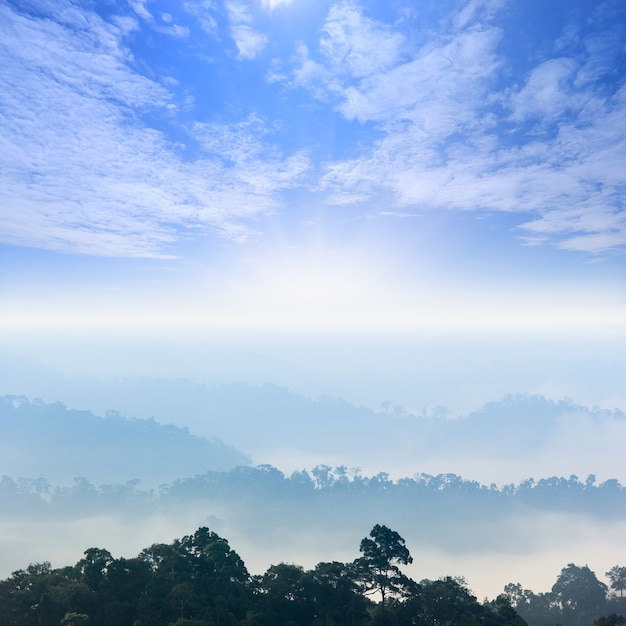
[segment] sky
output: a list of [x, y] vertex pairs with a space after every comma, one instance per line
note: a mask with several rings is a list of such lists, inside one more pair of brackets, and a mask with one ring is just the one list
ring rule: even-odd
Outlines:
[[[626, 8], [621, 0], [593, 1], [345, 2], [298, 0], [71, 2], [1, 0], [0, 5], [0, 236], [0, 330], [5, 356], [22, 355], [67, 372], [98, 375], [182, 375], [209, 382], [236, 380], [279, 383], [307, 394], [332, 394], [375, 407], [387, 399], [420, 410], [425, 403], [468, 410], [508, 392], [533, 391], [626, 410], [624, 391], [608, 384], [623, 367], [626, 342], [626, 225], [624, 167], [626, 160]], [[417, 398], [415, 375], [428, 379]]]

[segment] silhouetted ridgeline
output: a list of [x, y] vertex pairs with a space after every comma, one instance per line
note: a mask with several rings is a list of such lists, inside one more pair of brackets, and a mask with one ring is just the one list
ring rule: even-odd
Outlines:
[[214, 508], [224, 511], [232, 506], [258, 520], [266, 512], [271, 516], [279, 509], [284, 522], [290, 515], [313, 521], [331, 511], [334, 523], [344, 514], [347, 522], [359, 513], [368, 514], [377, 510], [389, 510], [389, 515], [411, 520], [417, 514], [421, 520], [445, 519], [446, 510], [465, 521], [536, 512], [572, 513], [599, 518], [618, 518], [626, 514], [626, 488], [615, 479], [597, 483], [593, 475], [581, 481], [577, 476], [531, 479], [499, 488], [493, 484], [489, 486], [451, 474], [430, 475], [420, 474], [394, 481], [384, 472], [370, 477], [344, 467], [317, 466], [309, 472], [305, 470], [286, 475], [269, 464], [255, 467], [242, 466], [226, 471], [212, 471], [161, 485], [158, 490], [141, 488], [138, 480], [96, 486], [85, 478], [75, 478], [73, 486], [54, 486], [45, 478], [12, 478], [5, 475], [0, 481], [0, 498], [5, 505], [3, 515], [21, 514], [27, 510], [67, 515], [104, 513], [117, 506], [132, 511], [136, 504], [142, 513], [164, 507], [201, 505], [208, 513]]
[[[323, 562], [308, 572], [298, 565], [282, 563], [270, 566], [264, 575], [251, 577], [243, 561], [226, 540], [205, 527], [169, 544], [152, 544], [133, 559], [115, 559], [106, 549], [90, 548], [75, 566], [53, 570], [48, 563], [33, 565], [0, 582], [0, 613], [5, 623], [13, 626], [85, 624], [127, 626], [150, 624], [166, 626], [196, 625], [263, 626], [291, 625], [306, 626], [366, 626], [370, 624], [423, 624], [442, 623], [443, 617], [454, 618], [456, 623], [496, 626], [524, 626], [505, 595], [493, 603], [480, 604], [462, 582], [451, 578], [418, 584], [403, 574], [399, 566], [412, 560], [403, 538], [389, 528], [377, 524], [361, 543], [362, 556], [349, 563]], [[382, 600], [376, 605], [368, 596], [375, 591], [382, 593]]]
[[216, 439], [209, 440], [191, 435], [187, 429], [160, 424], [153, 420], [128, 419], [110, 411], [105, 418], [97, 417], [88, 411], [69, 410], [61, 403], [49, 404], [19, 396], [5, 396], [0, 398], [0, 473], [18, 476], [37, 476], [41, 474], [58, 483], [70, 483], [75, 476], [82, 476], [99, 483], [124, 482], [134, 478], [153, 486], [179, 478], [210, 470], [227, 469], [249, 463], [249, 459], [240, 452]]
[[349, 562], [320, 562], [311, 570], [283, 562], [269, 566], [263, 575], [251, 576], [239, 555], [232, 549], [227, 540], [205, 527], [172, 542], [152, 544], [133, 558], [115, 558], [107, 549], [89, 548], [75, 565], [54, 569], [46, 561], [16, 571], [0, 584], [0, 623], [15, 626], [45, 625], [159, 626], [277, 626], [429, 626], [436, 625], [491, 626], [543, 626], [547, 624], [613, 626], [625, 623], [615, 612], [626, 608], [621, 594], [626, 586], [626, 568], [615, 565], [607, 574], [611, 587], [601, 582], [589, 568], [571, 563], [562, 569], [550, 591], [537, 594], [511, 582], [495, 600], [479, 602], [462, 577], [446, 576], [434, 581], [425, 578], [418, 583], [403, 572], [403, 568], [414, 561], [403, 537], [390, 528], [377, 523], [359, 545], [360, 556]]
[[[123, 555], [135, 554], [149, 533], [152, 542], [184, 533], [186, 528], [207, 525], [223, 535], [234, 537], [261, 571], [281, 553], [310, 566], [325, 554], [344, 561], [347, 547], [380, 518], [401, 531], [418, 551], [463, 564], [480, 577], [480, 565], [473, 567], [473, 560], [496, 558], [505, 561], [537, 559], [537, 568], [543, 568], [545, 550], [558, 551], [557, 568], [567, 557], [585, 561], [588, 554], [598, 555], [598, 545], [605, 548], [604, 561], [622, 536], [626, 512], [626, 490], [618, 480], [597, 481], [593, 475], [540, 478], [498, 486], [467, 479], [456, 473], [434, 474], [420, 473], [394, 480], [384, 473], [366, 473], [347, 465], [320, 465], [286, 474], [270, 464], [251, 466], [243, 455], [220, 442], [201, 439], [178, 427], [161, 425], [152, 420], [129, 420], [110, 413], [106, 418], [9, 395], [0, 400], [0, 518], [3, 576], [19, 566], [25, 553], [34, 562], [48, 557], [61, 562], [76, 559], [77, 536], [93, 546], [92, 537], [113, 543]], [[403, 440], [411, 421], [423, 422], [433, 433], [470, 427], [471, 420], [483, 421], [483, 429], [499, 430], [492, 422], [506, 419], [500, 412], [503, 403], [494, 403], [466, 421], [433, 417], [413, 418], [393, 409], [378, 425], [390, 442]], [[525, 407], [535, 400], [512, 397], [509, 418], [514, 424], [524, 421]], [[623, 420], [619, 415], [594, 414], [601, 424]], [[513, 443], [504, 441], [504, 426], [499, 453], [507, 453]], [[538, 610], [544, 600], [533, 598], [529, 610]], [[554, 423], [562, 419], [562, 409], [554, 405]], [[419, 466], [422, 457], [416, 455], [411, 466]], [[493, 577], [499, 585], [510, 577]], [[530, 597], [523, 588], [517, 595]], [[535, 622], [540, 626], [556, 622]], [[566, 415], [576, 420], [574, 411]]]
[[[72, 487], [54, 487], [42, 479], [12, 479], [4, 476], [0, 481], [0, 524], [15, 533], [22, 523], [41, 525], [41, 533], [64, 536], [64, 526], [82, 524], [92, 529], [99, 519], [104, 525], [122, 528], [150, 528], [152, 524], [179, 524], [176, 519], [209, 524], [218, 532], [236, 537], [252, 552], [255, 545], [273, 554], [281, 544], [300, 561], [302, 551], [317, 555], [324, 550], [340, 557], [362, 527], [384, 516], [390, 525], [402, 529], [416, 549], [434, 551], [457, 558], [488, 554], [522, 554], [541, 551], [541, 543], [564, 550], [575, 537], [613, 535], [626, 516], [626, 489], [614, 480], [597, 484], [591, 479], [581, 481], [574, 477], [531, 480], [499, 489], [449, 474], [436, 476], [421, 475], [392, 482], [385, 474], [368, 477], [350, 473], [346, 468], [331, 469], [324, 466], [286, 476], [271, 466], [236, 468], [226, 472], [210, 472], [164, 485], [159, 490], [144, 490], [136, 483], [95, 486], [85, 479], [77, 479]], [[548, 538], [563, 525], [569, 529], [569, 539]], [[36, 541], [36, 554], [41, 554], [46, 545]]]
[[209, 439], [191, 435], [188, 429], [159, 423], [151, 419], [127, 419], [110, 410], [103, 419], [87, 411], [70, 410], [60, 403], [50, 404], [15, 396], [0, 397], [0, 474], [34, 477], [42, 474], [55, 483], [68, 482], [77, 475], [97, 483], [122, 482], [138, 478], [151, 487], [211, 470], [226, 470], [249, 463], [248, 453], [258, 462], [298, 468], [300, 458], [329, 459], [333, 464], [363, 467], [376, 458], [376, 467], [366, 467], [369, 472], [393, 468], [395, 475], [413, 472], [413, 468], [450, 471], [467, 476], [479, 471], [483, 481], [517, 480], [526, 473], [520, 468], [535, 467], [538, 474], [550, 476], [566, 467], [582, 476], [594, 471], [624, 480], [621, 443], [626, 435], [626, 416], [620, 412], [581, 407], [566, 399], [556, 403], [543, 397], [524, 394], [508, 396], [459, 419], [447, 419], [444, 408], [418, 417], [388, 403], [378, 413], [334, 398], [311, 400], [277, 386], [225, 385], [211, 388], [182, 381], [144, 380], [115, 385], [110, 398], [130, 414], [193, 425], [192, 431], [206, 435]]
[[[326, 397], [311, 399], [276, 385], [266, 384], [261, 386], [239, 383], [209, 386], [196, 384], [186, 379], [145, 379], [112, 380], [76, 386], [74, 397], [67, 388], [63, 400], [71, 406], [87, 406], [93, 411], [102, 413], [112, 407], [126, 415], [146, 419], [154, 417], [158, 422], [184, 424], [197, 434], [219, 439], [251, 454], [273, 448], [290, 448], [308, 453], [323, 451], [346, 453], [375, 448], [379, 456], [387, 452], [393, 457], [442, 453], [466, 454], [468, 447], [475, 453], [492, 455], [505, 445], [508, 455], [519, 456], [548, 441], [560, 430], [566, 429], [570, 432], [594, 424], [626, 425], [625, 413], [581, 406], [568, 399], [553, 401], [540, 395], [512, 394], [499, 401], [487, 403], [480, 409], [457, 419], [447, 419], [447, 410], [441, 407], [415, 415], [388, 401], [377, 411], [354, 405], [342, 399]], [[390, 427], [381, 431], [381, 420]], [[401, 440], [396, 436], [398, 429], [402, 432]]]

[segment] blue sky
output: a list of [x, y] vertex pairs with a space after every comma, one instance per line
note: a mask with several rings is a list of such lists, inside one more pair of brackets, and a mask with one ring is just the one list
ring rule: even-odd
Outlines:
[[[588, 359], [590, 371], [622, 364], [626, 321], [626, 181], [626, 8], [620, 0], [597, 1], [333, 2], [306, 0], [70, 2], [0, 2], [0, 126], [0, 293], [5, 347], [57, 363], [75, 353], [73, 368], [85, 369], [83, 341], [69, 341], [80, 330], [94, 342], [105, 334], [123, 343], [137, 333], [175, 344], [175, 334], [234, 336], [239, 342], [268, 340], [261, 352], [272, 353], [270, 336], [289, 331], [293, 362], [308, 359], [306, 345], [316, 333], [325, 335], [328, 360], [341, 332], [367, 337], [460, 337], [491, 360], [504, 344], [524, 355], [524, 372], [533, 359], [545, 359], [549, 341], [554, 374], [541, 383], [519, 378], [519, 389], [510, 389], [518, 365], [509, 357], [505, 391], [547, 388], [565, 362]], [[566, 392], [583, 400], [625, 402], [623, 395], [588, 393], [571, 381]], [[468, 358], [461, 345], [443, 351], [453, 362]], [[137, 374], [155, 365], [129, 353]], [[315, 389], [341, 394], [339, 379]], [[42, 338], [67, 338], [45, 351]]]

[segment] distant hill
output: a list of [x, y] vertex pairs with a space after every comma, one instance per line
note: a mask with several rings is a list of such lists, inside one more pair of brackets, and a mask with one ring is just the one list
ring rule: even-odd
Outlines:
[[[396, 456], [403, 447], [415, 454], [431, 454], [440, 449], [450, 450], [458, 442], [463, 449], [469, 443], [488, 448], [495, 444], [515, 443], [516, 453], [535, 448], [554, 436], [565, 420], [574, 428], [582, 418], [594, 423], [626, 423], [626, 416], [620, 411], [607, 411], [580, 405], [569, 399], [553, 400], [538, 394], [514, 393], [485, 404], [477, 410], [462, 416], [450, 416], [444, 406], [414, 414], [388, 401], [378, 410], [353, 404], [341, 398], [323, 396], [311, 398], [275, 384], [256, 385], [245, 382], [214, 385], [199, 384], [183, 378], [143, 378], [80, 379], [52, 379], [48, 390], [36, 394], [49, 402], [60, 400], [71, 407], [85, 407], [100, 415], [111, 409], [133, 417], [186, 426], [194, 433], [219, 439], [257, 456], [256, 463], [266, 461], [259, 453], [270, 448], [293, 448], [308, 454], [323, 450], [342, 454], [374, 445], [377, 450], [391, 449]], [[5, 383], [6, 392], [30, 394], [17, 388], [11, 391]]]
[[[468, 415], [451, 417], [443, 406], [416, 415], [389, 401], [376, 410], [333, 397], [310, 398], [283, 387], [271, 384], [257, 385], [243, 382], [217, 385], [198, 384], [186, 379], [146, 378], [95, 379], [52, 380], [44, 398], [49, 402], [61, 400], [68, 406], [88, 409], [98, 415], [115, 415], [110, 408], [130, 417], [188, 428], [189, 456], [178, 448], [182, 464], [171, 462], [180, 472], [174, 477], [163, 471], [165, 481], [222, 467], [202, 467], [193, 461], [199, 446], [218, 445], [213, 437], [249, 455], [254, 464], [268, 463], [289, 472], [322, 464], [358, 467], [370, 475], [384, 470], [397, 477], [420, 472], [435, 474], [452, 472], [487, 483], [517, 482], [533, 475], [598, 475], [599, 479], [616, 478], [626, 483], [622, 446], [626, 436], [626, 414], [580, 405], [569, 399], [553, 400], [538, 394], [516, 393], [486, 404]], [[223, 447], [204, 456], [209, 459], [231, 458]], [[141, 456], [145, 451], [131, 451], [133, 438], [128, 441], [127, 457]], [[25, 475], [33, 476], [26, 459], [22, 459]], [[189, 433], [210, 439], [194, 441]], [[29, 433], [24, 431], [24, 441], [29, 442]]]
[[144, 485], [154, 486], [177, 479], [212, 470], [225, 470], [250, 463], [248, 457], [217, 439], [210, 440], [192, 435], [187, 429], [159, 423], [152, 419], [128, 419], [117, 413], [109, 411], [103, 419], [88, 411], [69, 410], [63, 403], [48, 404], [37, 400], [30, 401], [25, 396], [0, 396], [0, 474], [31, 477], [41, 475], [54, 482], [69, 483], [74, 477], [82, 476], [98, 484], [114, 483], [140, 479]]
[[567, 399], [553, 400], [538, 394], [516, 393], [486, 404], [476, 411], [460, 417], [451, 417], [443, 407], [416, 415], [388, 402], [379, 410], [354, 405], [344, 399], [329, 397], [310, 398], [273, 384], [255, 385], [243, 382], [218, 385], [201, 385], [185, 379], [133, 379], [102, 380], [88, 388], [70, 404], [100, 410], [114, 408], [128, 415], [185, 425], [195, 434], [218, 438], [251, 455], [255, 464], [268, 463], [287, 471], [323, 464], [357, 467], [368, 473], [386, 471], [398, 476], [421, 472], [437, 474], [451, 472], [485, 482], [516, 482], [532, 475], [596, 475], [626, 481], [621, 444], [626, 438], [626, 417], [624, 413], [583, 406]]

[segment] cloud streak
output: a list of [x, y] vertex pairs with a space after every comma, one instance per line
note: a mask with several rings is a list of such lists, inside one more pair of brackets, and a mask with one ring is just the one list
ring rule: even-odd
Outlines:
[[[532, 55], [514, 26], [510, 5], [499, 0], [471, 0], [452, 11], [435, 6], [399, 10], [343, 1], [306, 9], [282, 0], [183, 3], [182, 12], [159, 12], [152, 4], [139, 0], [106, 15], [73, 5], [64, 8], [42, 1], [33, 10], [1, 4], [0, 78], [11, 87], [0, 94], [1, 135], [0, 228], [2, 243], [105, 256], [167, 257], [180, 255], [186, 241], [209, 233], [242, 242], [259, 230], [259, 218], [275, 211], [287, 219], [294, 210], [339, 206], [350, 219], [435, 212], [507, 215], [522, 243], [598, 255], [623, 251], [626, 244], [623, 169], [626, 155], [626, 90], [623, 72], [624, 9], [612, 2], [600, 2], [576, 22], [561, 21], [557, 34], [534, 42]], [[287, 193], [299, 186], [304, 201], [294, 207], [287, 202]]]
[[[568, 55], [556, 54], [529, 67], [519, 84], [503, 83], [513, 61], [503, 53], [501, 42], [510, 34], [484, 16], [475, 2], [469, 4], [457, 17], [452, 28], [434, 37], [404, 60], [410, 49], [400, 38], [390, 38], [380, 54], [380, 64], [365, 68], [360, 62], [359, 50], [378, 50], [386, 25], [364, 17], [355, 4], [343, 3], [330, 10], [319, 44], [319, 56], [305, 54], [294, 74], [296, 83], [319, 97], [332, 97], [340, 115], [363, 124], [374, 123], [385, 135], [357, 158], [329, 161], [321, 184], [336, 204], [357, 203], [382, 191], [390, 193], [400, 214], [410, 207], [422, 209], [473, 210], [518, 213], [529, 217], [518, 225], [526, 243], [548, 242], [560, 248], [596, 253], [622, 248], [626, 242], [626, 214], [623, 207], [625, 189], [620, 164], [626, 161], [626, 106], [623, 87], [612, 90], [602, 86], [616, 59], [613, 28], [599, 20], [592, 35], [578, 34], [579, 46]], [[610, 31], [608, 45], [598, 44], [602, 31]]]
[[[172, 94], [164, 84], [137, 73], [123, 39], [137, 28], [136, 22], [127, 18], [106, 22], [92, 13], [55, 21], [14, 12], [6, 6], [1, 8], [3, 25], [2, 50], [2, 81], [13, 88], [2, 91], [0, 105], [3, 118], [2, 163], [0, 230], [3, 242], [83, 254], [138, 257], [169, 257], [177, 240], [189, 231], [212, 231], [239, 241], [251, 233], [247, 220], [277, 207], [276, 191], [295, 182], [309, 165], [302, 154], [268, 160], [246, 158], [246, 170], [240, 170], [202, 152], [194, 159], [184, 159], [180, 147], [168, 140], [164, 132], [141, 121], [149, 113], [167, 118], [179, 109]], [[263, 133], [261, 121], [250, 132]], [[190, 128], [186, 140], [196, 141]]]

